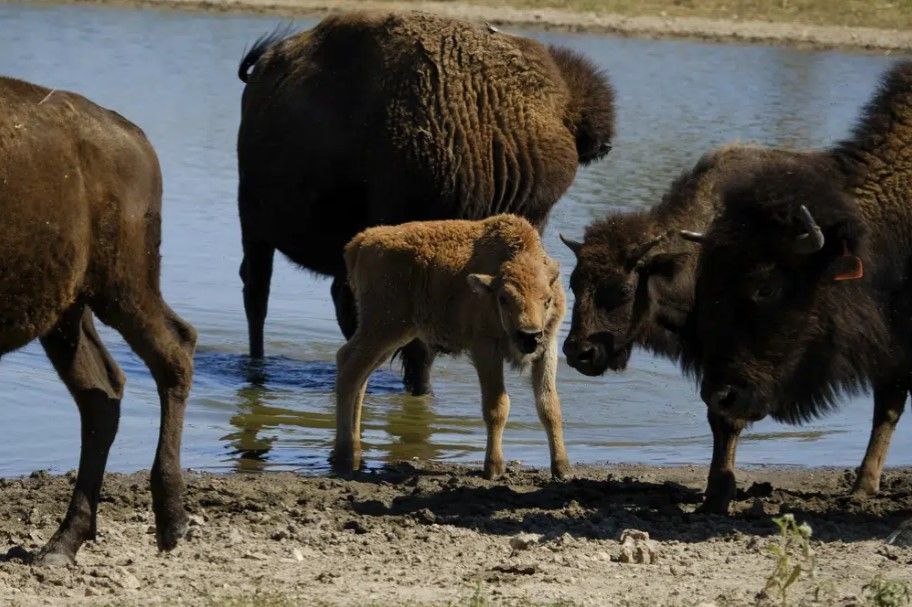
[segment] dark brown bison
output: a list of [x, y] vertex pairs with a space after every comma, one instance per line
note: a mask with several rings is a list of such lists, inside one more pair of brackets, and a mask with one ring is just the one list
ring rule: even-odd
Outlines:
[[874, 427], [855, 490], [864, 493], [877, 492], [884, 458], [912, 381], [912, 253], [912, 62], [903, 62], [888, 72], [851, 138], [826, 151], [762, 161], [734, 176], [722, 191], [722, 210], [705, 234], [696, 273], [695, 304], [685, 326], [682, 356], [685, 367], [701, 378], [701, 395], [711, 411], [732, 420], [756, 420], [766, 416], [796, 424], [827, 412], [844, 394], [873, 388], [875, 405]]
[[186, 526], [179, 455], [185, 404], [191, 382], [195, 331], [166, 305], [159, 291], [161, 176], [156, 154], [142, 132], [124, 118], [72, 93], [51, 90], [19, 81], [0, 77], [0, 218], [0, 355], [22, 347], [37, 337], [79, 407], [82, 439], [79, 469], [68, 511], [59, 529], [37, 557], [41, 562], [56, 564], [71, 562], [82, 542], [95, 537], [97, 504], [108, 453], [118, 427], [124, 376], [96, 334], [92, 313], [121, 333], [136, 353], [145, 361], [157, 384], [162, 406], [159, 442], [150, 479], [159, 548], [173, 549]]
[[[563, 239], [578, 258], [570, 281], [575, 297], [571, 328], [564, 345], [564, 352], [570, 365], [586, 375], [599, 375], [610, 369], [617, 371], [626, 368], [634, 344], [666, 358], [679, 359], [685, 323], [693, 305], [694, 274], [700, 248], [687, 241], [690, 230], [703, 230], [721, 208], [721, 188], [731, 179], [763, 163], [800, 161], [806, 153], [750, 146], [730, 145], [710, 152], [674, 182], [660, 203], [648, 211], [614, 214], [589, 226], [582, 243]], [[702, 511], [724, 513], [736, 491], [735, 460], [738, 438], [748, 419], [731, 419], [709, 409], [708, 418], [713, 436], [713, 453]], [[855, 485], [859, 493], [876, 492], [881, 465], [866, 467]], [[879, 453], [878, 443], [872, 440], [871, 453]]]
[[[238, 140], [239, 204], [244, 258], [241, 267], [252, 357], [261, 357], [274, 249], [278, 249], [294, 262], [317, 273], [335, 277], [331, 288], [339, 324], [346, 338], [352, 337], [358, 321], [343, 262], [343, 247], [355, 234], [370, 226], [418, 220], [454, 218], [477, 219], [504, 212], [522, 215], [541, 231], [551, 208], [573, 181], [578, 164], [590, 163], [608, 153], [613, 129], [613, 94], [605, 76], [578, 54], [484, 27], [423, 14], [354, 13], [328, 17], [312, 30], [284, 39], [279, 34], [259, 40], [241, 62], [239, 76], [246, 82]], [[404, 348], [405, 385], [414, 394], [426, 393], [433, 352], [416, 340]]]

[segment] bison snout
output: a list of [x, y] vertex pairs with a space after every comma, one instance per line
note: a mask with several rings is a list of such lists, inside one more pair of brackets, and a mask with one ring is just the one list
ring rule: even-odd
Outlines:
[[593, 376], [600, 375], [606, 371], [608, 364], [607, 357], [607, 353], [604, 345], [587, 340], [581, 342], [575, 339], [569, 338], [564, 343], [563, 350], [569, 365], [578, 371], [586, 375]]
[[520, 330], [516, 332], [516, 341], [521, 352], [525, 354], [530, 354], [537, 350], [544, 337], [544, 331], [526, 331]]

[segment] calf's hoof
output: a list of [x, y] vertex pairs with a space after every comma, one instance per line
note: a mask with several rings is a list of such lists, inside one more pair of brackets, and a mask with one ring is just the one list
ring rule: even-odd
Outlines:
[[345, 476], [350, 475], [360, 468], [360, 454], [351, 449], [343, 448], [336, 448], [333, 452], [330, 458], [331, 468], [334, 474]]
[[551, 463], [551, 471], [553, 479], [561, 480], [566, 479], [570, 473], [570, 465], [567, 459], [563, 459]]
[[505, 474], [506, 466], [504, 461], [498, 461], [486, 460], [484, 464], [483, 477], [488, 480], [496, 480], [500, 478]]
[[715, 496], [707, 495], [705, 498], [703, 503], [697, 508], [695, 512], [701, 514], [714, 514], [724, 516], [728, 516], [731, 498], [726, 496]]
[[169, 551], [174, 549], [177, 545], [180, 539], [184, 537], [188, 528], [189, 519], [182, 507], [177, 515], [163, 516], [157, 521], [156, 528], [156, 538], [158, 547], [160, 551]]
[[850, 494], [851, 497], [855, 499], [865, 499], [876, 495], [879, 491], [879, 482], [861, 474], [857, 479]]

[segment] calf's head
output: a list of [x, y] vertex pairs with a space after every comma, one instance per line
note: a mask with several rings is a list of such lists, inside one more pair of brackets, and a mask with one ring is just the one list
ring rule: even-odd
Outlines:
[[562, 237], [563, 242], [576, 254], [577, 262], [570, 278], [570, 285], [575, 297], [571, 328], [563, 348], [569, 364], [582, 373], [592, 376], [603, 374], [609, 368], [616, 371], [626, 368], [634, 342], [642, 339], [655, 348], [673, 353], [677, 349], [676, 330], [685, 320], [691, 290], [690, 253], [660, 252], [662, 245], [675, 236], [666, 232], [657, 232], [646, 215], [639, 214], [615, 215], [590, 227], [582, 244]]
[[840, 173], [824, 158], [806, 158], [802, 161], [766, 163], [737, 177], [723, 187], [723, 210], [702, 238], [702, 249], [696, 272], [695, 303], [687, 323], [683, 365], [701, 379], [701, 396], [711, 410], [732, 418], [756, 420], [768, 415], [789, 422], [803, 421], [826, 411], [840, 393], [863, 387], [888, 343], [886, 324], [873, 294], [865, 226], [855, 201], [846, 192]]
[[499, 320], [514, 359], [524, 363], [540, 355], [551, 338], [563, 312], [563, 300], [559, 278], [559, 266], [556, 261], [542, 254], [523, 253], [502, 264], [497, 275], [471, 274], [467, 278], [471, 287], [476, 293], [492, 298], [496, 306]]

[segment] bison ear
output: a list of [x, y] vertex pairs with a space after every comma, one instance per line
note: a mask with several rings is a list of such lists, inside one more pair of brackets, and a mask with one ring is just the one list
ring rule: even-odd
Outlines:
[[578, 257], [583, 246], [583, 242], [576, 241], [566, 237], [562, 234], [559, 235], [560, 240]]
[[834, 259], [830, 264], [829, 269], [835, 282], [857, 280], [864, 277], [864, 268], [861, 258], [852, 253], [846, 241], [842, 241], [842, 254]]
[[493, 290], [493, 286], [494, 277], [486, 274], [469, 274], [467, 278], [469, 285], [473, 292], [480, 294], [488, 293]]

